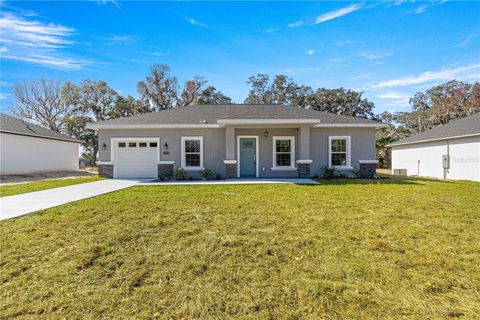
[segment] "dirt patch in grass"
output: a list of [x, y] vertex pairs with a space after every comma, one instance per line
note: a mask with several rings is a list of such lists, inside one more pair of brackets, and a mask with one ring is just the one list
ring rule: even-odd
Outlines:
[[67, 186], [96, 181], [105, 179], [97, 176], [89, 176], [87, 177], [82, 177], [63, 179], [44, 180], [26, 183], [21, 183], [10, 185], [4, 185], [0, 186], [0, 197], [2, 197], [20, 194], [37, 191]]
[[70, 319], [101, 318], [124, 319], [128, 318], [263, 319], [438, 319], [460, 318], [473, 319], [480, 317], [480, 210], [480, 183], [446, 183], [430, 181], [389, 182], [368, 184], [357, 180], [341, 185], [330, 179], [328, 184], [317, 186], [269, 185], [187, 186], [149, 186], [135, 187], [58, 207], [0, 223], [2, 256], [0, 264], [0, 318], [66, 318]]

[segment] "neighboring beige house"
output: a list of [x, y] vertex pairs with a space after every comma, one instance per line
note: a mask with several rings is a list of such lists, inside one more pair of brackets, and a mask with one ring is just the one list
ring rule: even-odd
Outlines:
[[79, 147], [80, 141], [54, 131], [18, 119], [5, 114], [0, 114], [0, 175], [8, 175], [58, 171], [71, 171], [78, 170]]
[[399, 141], [389, 145], [392, 149], [392, 174], [405, 174], [411, 176], [420, 176], [433, 177], [441, 179], [464, 180], [480, 181], [480, 112], [479, 113], [442, 125], [405, 139]]
[[375, 129], [384, 125], [375, 121], [294, 107], [281, 105], [198, 105], [110, 120], [88, 125], [90, 129], [97, 130], [99, 135], [99, 174], [106, 177], [121, 178], [152, 178], [171, 179], [174, 168], [183, 168], [191, 178], [198, 179], [202, 170], [206, 169], [223, 178], [307, 178], [323, 174], [325, 167], [333, 167], [345, 173], [358, 169], [369, 175], [375, 174], [376, 158]]

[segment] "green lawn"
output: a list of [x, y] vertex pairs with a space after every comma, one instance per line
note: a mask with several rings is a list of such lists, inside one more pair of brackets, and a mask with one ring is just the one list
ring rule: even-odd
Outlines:
[[319, 186], [270, 185], [186, 186], [149, 186], [135, 187], [1, 222], [0, 243], [2, 255], [0, 262], [0, 318], [89, 319], [157, 319], [181, 318], [186, 319], [417, 319], [480, 319], [480, 184], [468, 182], [446, 182], [404, 179], [375, 181], [331, 180]]
[[96, 176], [92, 176], [88, 177], [84, 177], [64, 179], [57, 179], [37, 181], [25, 183], [22, 183], [11, 185], [0, 186], [0, 197], [2, 197], [43, 190], [61, 187], [84, 183], [96, 181], [103, 179], [103, 178]]

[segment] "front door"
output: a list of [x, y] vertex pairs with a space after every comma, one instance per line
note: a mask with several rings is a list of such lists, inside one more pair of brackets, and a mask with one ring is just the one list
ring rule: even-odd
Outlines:
[[240, 177], [256, 177], [256, 138], [240, 138]]

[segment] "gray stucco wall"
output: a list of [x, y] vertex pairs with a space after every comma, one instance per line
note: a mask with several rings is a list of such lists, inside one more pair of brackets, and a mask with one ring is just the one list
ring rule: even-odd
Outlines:
[[[156, 129], [140, 130], [136, 129], [122, 130], [107, 130], [100, 130], [99, 137], [99, 145], [105, 142], [107, 146], [106, 150], [99, 150], [99, 161], [111, 161], [110, 154], [111, 138], [146, 137], [160, 137], [160, 161], [174, 160], [176, 168], [181, 166], [181, 136], [203, 136], [204, 155], [204, 167], [210, 169], [216, 174], [223, 176], [225, 175], [225, 166], [223, 160], [225, 160], [225, 129]], [[196, 171], [189, 171], [189, 175], [195, 178], [200, 178], [200, 172]], [[163, 145], [168, 142], [168, 148], [169, 154], [164, 154]]]
[[[160, 160], [175, 160], [175, 167], [181, 166], [181, 136], [203, 136], [204, 152], [204, 167], [224, 177], [225, 173], [225, 129], [153, 129], [145, 130], [131, 129], [125, 130], [111, 129], [99, 131], [99, 139], [100, 145], [106, 142], [107, 148], [99, 151], [99, 161], [110, 161], [111, 138], [148, 137], [160, 137]], [[324, 167], [328, 165], [328, 136], [351, 136], [351, 146], [352, 150], [351, 159], [352, 166], [358, 168], [359, 166], [358, 160], [375, 160], [375, 129], [371, 128], [312, 128], [310, 134], [310, 157], [313, 162], [311, 166], [311, 176], [323, 174]], [[259, 177], [298, 177], [298, 171], [272, 171], [273, 161], [273, 136], [295, 136], [295, 161], [300, 159], [300, 148], [301, 142], [298, 128], [270, 128], [252, 129], [236, 128], [235, 133], [235, 158], [237, 151], [237, 135], [259, 135]], [[169, 155], [163, 154], [163, 146], [167, 142], [169, 146]], [[200, 178], [200, 172], [188, 172], [194, 178]], [[264, 137], [264, 131], [268, 130], [268, 137]]]
[[351, 136], [351, 165], [355, 168], [359, 168], [358, 160], [376, 160], [376, 145], [375, 128], [311, 128], [310, 147], [311, 156], [313, 161], [311, 169], [311, 175], [319, 175], [323, 174], [324, 169], [329, 163], [328, 157], [329, 153], [329, 136]]

